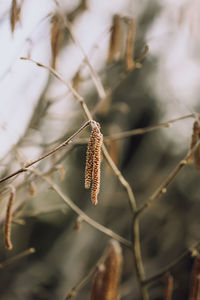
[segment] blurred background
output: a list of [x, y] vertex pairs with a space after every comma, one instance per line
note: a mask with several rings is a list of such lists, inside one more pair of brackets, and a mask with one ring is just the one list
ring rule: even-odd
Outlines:
[[[169, 0], [133, 0], [98, 1], [92, 0], [73, 1], [63, 0], [59, 1], [47, 0], [39, 1], [18, 0], [14, 1], [0, 1], [0, 35], [1, 39], [0, 56], [0, 142], [0, 173], [2, 178], [58, 145], [78, 129], [86, 120], [80, 105], [66, 87], [44, 69], [27, 60], [21, 60], [20, 57], [27, 57], [54, 68], [83, 96], [96, 121], [100, 123], [110, 155], [133, 189], [138, 207], [144, 204], [177, 164], [186, 154], [190, 146], [194, 118], [199, 113], [199, 82], [200, 78], [199, 57], [200, 40], [199, 35], [199, 1]], [[78, 217], [48, 185], [32, 175], [24, 173], [10, 180], [0, 184], [1, 202], [0, 220], [2, 226], [0, 260], [2, 262], [31, 247], [36, 249], [35, 253], [0, 269], [0, 298], [5, 300], [24, 299], [64, 299], [68, 291], [86, 275], [102, 254], [109, 241], [107, 236], [82, 221], [79, 231], [74, 230]], [[142, 254], [147, 278], [155, 274], [199, 240], [199, 172], [194, 165], [189, 165], [173, 180], [166, 193], [143, 214], [140, 221]], [[68, 197], [93, 219], [128, 239], [132, 240], [131, 225], [132, 218], [126, 191], [122, 187], [104, 159], [102, 160], [101, 187], [98, 205], [94, 207], [90, 200], [90, 191], [84, 190], [84, 176], [86, 145], [81, 138], [89, 138], [90, 130], [86, 129], [74, 143], [37, 164], [39, 171], [48, 173], [51, 179], [58, 184]], [[133, 257], [131, 250], [122, 246], [123, 262], [120, 290], [120, 300], [140, 299]], [[189, 255], [172, 270], [174, 281], [173, 299], [188, 299], [190, 276], [193, 259]], [[13, 251], [6, 250], [3, 241], [3, 227], [9, 193], [5, 189], [9, 183], [17, 189], [11, 231]], [[117, 133], [150, 126], [178, 118], [188, 116], [166, 128], [161, 128], [144, 134], [115, 139], [110, 137]], [[150, 299], [164, 299], [164, 280], [160, 278], [148, 287]], [[135, 65], [130, 69], [126, 61], [126, 37], [132, 19], [134, 24], [132, 35], [132, 58]], [[104, 86], [98, 93], [83, 53], [87, 55], [90, 63]], [[121, 23], [115, 50], [110, 51], [115, 18]], [[91, 280], [78, 293], [75, 299], [90, 299]], [[70, 31], [66, 28], [63, 18], [67, 18], [71, 24]]]

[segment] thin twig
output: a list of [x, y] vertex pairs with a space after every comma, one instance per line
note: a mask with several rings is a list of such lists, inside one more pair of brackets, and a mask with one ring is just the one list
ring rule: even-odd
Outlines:
[[184, 158], [176, 165], [174, 169], [169, 175], [157, 189], [145, 204], [139, 209], [138, 210], [136, 214], [136, 219], [149, 207], [154, 203], [154, 201], [158, 199], [161, 195], [165, 194], [169, 185], [180, 172], [188, 163], [188, 160], [193, 152], [196, 150], [200, 143], [200, 141], [192, 148], [194, 149], [190, 149]]
[[28, 255], [35, 253], [35, 249], [33, 248], [29, 248], [29, 249], [22, 252], [18, 254], [17, 255], [10, 258], [5, 261], [0, 263], [0, 269], [1, 269], [14, 262]]
[[106, 96], [106, 94], [104, 88], [98, 75], [91, 64], [89, 59], [80, 43], [76, 37], [76, 36], [71, 25], [71, 24], [65, 15], [63, 15], [63, 19], [65, 27], [66, 27], [69, 32], [74, 43], [80, 50], [83, 56], [85, 61], [89, 68], [90, 73], [97, 90], [98, 93], [100, 97], [100, 99], [104, 99]]
[[125, 131], [117, 133], [107, 136], [104, 137], [104, 140], [116, 140], [132, 136], [137, 135], [139, 135], [147, 133], [164, 127], [170, 127], [170, 124], [186, 119], [191, 118], [195, 118], [195, 116], [194, 114], [190, 114], [188, 115], [187, 115], [174, 119], [155, 125], [142, 128], [135, 129], [127, 131]]
[[160, 271], [158, 272], [154, 275], [150, 277], [143, 281], [143, 285], [148, 285], [161, 278], [166, 274], [171, 271], [179, 264], [188, 256], [192, 254], [195, 248], [196, 250], [200, 245], [200, 240], [193, 245], [193, 246], [186, 250], [179, 256], [171, 262], [165, 267]]
[[21, 168], [9, 175], [4, 177], [5, 178], [0, 179], [0, 183], [1, 183], [21, 173], [26, 172], [28, 168], [40, 161], [53, 154], [54, 153], [67, 145], [78, 135], [89, 125], [91, 124], [92, 120], [91, 120], [85, 123], [73, 134], [62, 143], [48, 152], [44, 154], [38, 158], [33, 161], [31, 161], [25, 164], [23, 168]]
[[110, 237], [117, 240], [119, 242], [125, 246], [129, 248], [131, 248], [132, 244], [130, 241], [122, 237], [111, 230], [95, 221], [84, 213], [81, 209], [68, 198], [61, 190], [58, 185], [57, 185], [49, 178], [45, 176], [44, 176], [38, 171], [31, 169], [27, 170], [30, 172], [31, 172], [48, 183], [50, 186], [62, 199], [77, 215], [81, 217], [81, 219], [96, 229]]

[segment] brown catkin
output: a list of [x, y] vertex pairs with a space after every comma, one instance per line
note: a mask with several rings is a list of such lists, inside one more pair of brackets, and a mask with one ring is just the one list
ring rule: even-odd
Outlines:
[[93, 165], [93, 156], [94, 152], [95, 136], [97, 133], [98, 128], [96, 127], [94, 127], [90, 136], [90, 137], [87, 150], [86, 159], [85, 176], [85, 188], [88, 189], [90, 188], [91, 183], [92, 179]]
[[15, 190], [13, 189], [12, 188], [8, 202], [6, 213], [5, 224], [4, 231], [4, 235], [5, 247], [9, 250], [11, 250], [13, 248], [11, 240], [11, 231], [12, 213], [12, 208], [14, 203], [15, 197]]
[[103, 136], [100, 131], [100, 126], [98, 123], [94, 122], [94, 126], [91, 133], [88, 145], [86, 157], [85, 178], [85, 188], [87, 189], [91, 188], [90, 187], [92, 181], [92, 185], [91, 198], [92, 203], [96, 205], [98, 203], [97, 196], [99, 192], [100, 186], [100, 173], [101, 153], [101, 147], [103, 139]]
[[100, 188], [100, 173], [101, 155], [101, 147], [103, 139], [103, 137], [101, 133], [100, 132], [96, 135], [95, 140], [93, 158], [93, 167], [92, 178], [93, 182], [92, 184], [91, 199], [92, 203], [96, 205], [98, 203], [98, 199], [97, 198]]

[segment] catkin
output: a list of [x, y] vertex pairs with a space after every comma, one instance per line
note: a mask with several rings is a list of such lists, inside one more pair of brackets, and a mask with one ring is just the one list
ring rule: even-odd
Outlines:
[[88, 145], [86, 157], [85, 177], [85, 188], [88, 189], [90, 188], [91, 183], [92, 179], [93, 165], [93, 158], [94, 150], [95, 138], [98, 129], [95, 127], [94, 129], [93, 127], [92, 133], [91, 133]]
[[90, 188], [92, 182], [91, 200], [93, 204], [97, 205], [98, 199], [97, 201], [97, 196], [99, 192], [100, 186], [100, 173], [101, 153], [101, 147], [103, 139], [103, 136], [100, 131], [100, 127], [99, 124], [95, 123], [95, 125], [92, 130], [89, 141], [87, 151], [86, 157], [85, 178], [85, 188], [88, 189]]
[[5, 247], [9, 250], [11, 250], [13, 248], [11, 240], [11, 231], [12, 213], [12, 208], [14, 203], [15, 195], [15, 191], [16, 190], [12, 189], [10, 195], [7, 207], [6, 213], [5, 224], [4, 231], [4, 235]]
[[93, 181], [92, 186], [91, 197], [92, 203], [96, 205], [98, 202], [97, 195], [98, 197], [100, 186], [100, 172], [101, 154], [101, 148], [103, 137], [101, 133], [99, 133], [95, 138], [94, 150], [93, 157], [93, 166], [92, 179]]

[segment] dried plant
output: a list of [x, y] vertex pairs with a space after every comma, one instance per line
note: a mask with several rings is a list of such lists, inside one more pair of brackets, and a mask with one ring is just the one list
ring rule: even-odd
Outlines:
[[199, 300], [200, 294], [200, 255], [199, 255], [195, 258], [191, 274], [190, 285], [190, 291], [189, 300]]
[[29, 186], [28, 190], [30, 195], [33, 196], [37, 195], [36, 194], [36, 186], [34, 182], [32, 180], [29, 185]]
[[173, 277], [169, 274], [165, 276], [165, 280], [166, 284], [165, 291], [164, 300], [171, 300], [172, 298], [173, 290], [174, 286], [174, 282]]
[[108, 55], [107, 60], [107, 62], [108, 64], [114, 62], [114, 61], [118, 61], [121, 57], [122, 47], [122, 40], [123, 32], [122, 28], [123, 24], [123, 19], [118, 15], [114, 15], [112, 25], [110, 38]]
[[133, 19], [129, 19], [127, 20], [128, 26], [126, 41], [125, 55], [125, 59], [126, 69], [128, 71], [132, 71], [135, 65], [134, 58], [134, 45], [135, 27], [135, 21]]
[[[200, 139], [200, 127], [199, 120], [197, 121], [195, 121], [193, 125], [193, 133], [192, 133], [190, 149], [192, 150]], [[193, 150], [189, 157], [188, 162], [192, 164], [194, 161], [194, 157], [196, 157], [196, 169], [200, 170], [200, 146], [198, 146], [196, 150], [196, 154]]]
[[91, 294], [91, 300], [114, 300], [119, 299], [119, 283], [121, 274], [122, 262], [122, 257], [120, 245], [116, 241], [112, 241], [106, 253], [104, 260], [97, 267], [94, 277]]
[[20, 21], [21, 6], [18, 5], [17, 0], [12, 0], [12, 2], [10, 14], [10, 19], [11, 29], [12, 33], [13, 33], [15, 29], [16, 23]]
[[52, 58], [52, 68], [56, 69], [56, 63], [59, 52], [62, 44], [63, 38], [63, 22], [61, 16], [58, 14], [56, 14], [52, 17], [51, 22], [51, 40]]

